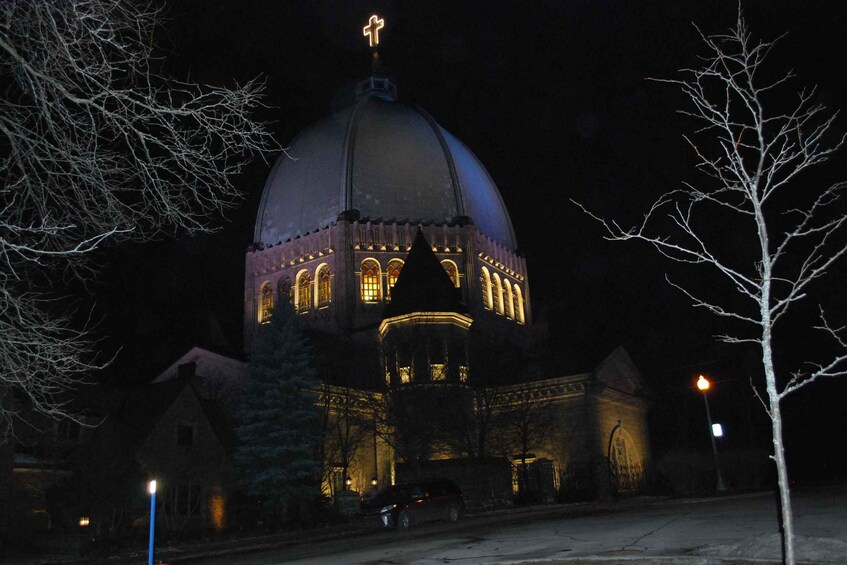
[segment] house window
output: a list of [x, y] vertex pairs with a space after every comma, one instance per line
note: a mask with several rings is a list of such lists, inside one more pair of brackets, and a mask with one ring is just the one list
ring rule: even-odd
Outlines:
[[486, 267], [482, 267], [482, 280], [481, 278], [482, 286], [483, 302], [486, 309], [490, 310], [494, 309], [493, 303], [492, 284], [488, 269]]
[[458, 269], [456, 265], [453, 261], [449, 260], [444, 260], [440, 262], [456, 288], [460, 287]]
[[436, 382], [445, 381], [447, 374], [446, 365], [442, 363], [436, 364], [430, 364], [430, 380]]
[[190, 424], [178, 423], [176, 432], [177, 446], [190, 446], [194, 445], [194, 426]]
[[166, 514], [173, 516], [190, 516], [202, 514], [202, 489], [200, 485], [181, 483], [175, 483], [167, 487], [164, 498], [164, 509]]
[[269, 281], [262, 284], [260, 292], [259, 322], [263, 324], [269, 322], [274, 306], [274, 301], [273, 290]]
[[366, 259], [361, 266], [361, 293], [362, 301], [366, 303], [375, 303], [381, 301], [381, 291], [380, 284], [381, 272], [379, 264], [374, 259]]
[[468, 378], [468, 367], [464, 365], [460, 365], [459, 368], [459, 378], [460, 382], [465, 383], [467, 382]]
[[312, 277], [308, 271], [302, 271], [297, 278], [297, 298], [296, 303], [298, 312], [302, 313], [308, 311], [312, 305]]
[[387, 291], [386, 296], [389, 301], [391, 297], [391, 292], [399, 276], [404, 264], [402, 260], [397, 259], [393, 259], [388, 263], [387, 270]]
[[399, 367], [398, 373], [399, 371], [400, 379], [402, 384], [409, 384], [411, 381], [411, 367], [407, 366], [403, 367]]
[[332, 290], [331, 287], [331, 273], [328, 265], [320, 267], [317, 275], [318, 297], [318, 307], [323, 308], [329, 306], [331, 299]]

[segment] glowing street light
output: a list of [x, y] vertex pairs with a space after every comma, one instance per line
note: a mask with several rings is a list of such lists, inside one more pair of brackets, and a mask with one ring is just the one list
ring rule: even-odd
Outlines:
[[708, 422], [708, 430], [713, 452], [715, 462], [717, 481], [716, 488], [717, 492], [723, 492], [727, 490], [724, 482], [720, 468], [718, 456], [716, 448], [714, 428], [710, 413], [707, 391], [711, 388], [711, 382], [703, 375], [699, 375], [696, 384], [697, 388], [702, 392], [706, 409], [706, 413]]
[[151, 496], [150, 519], [149, 544], [148, 557], [148, 565], [153, 565], [154, 547], [155, 518], [156, 500], [157, 480], [150, 480], [148, 484], [148, 491]]

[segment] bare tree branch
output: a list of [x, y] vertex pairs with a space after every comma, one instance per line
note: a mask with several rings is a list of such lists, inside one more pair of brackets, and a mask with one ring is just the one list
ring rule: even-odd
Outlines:
[[[153, 32], [161, 15], [153, 8], [124, 0], [9, 0], [0, 4], [0, 148], [0, 338], [0, 387], [22, 390], [35, 410], [56, 417], [68, 415], [58, 392], [70, 390], [81, 375], [100, 366], [89, 355], [93, 344], [84, 330], [73, 330], [70, 313], [56, 317], [48, 313], [51, 288], [37, 288], [35, 279], [48, 280], [52, 273], [70, 272], [83, 279], [92, 276], [90, 254], [106, 243], [128, 239], [145, 240], [162, 233], [208, 231], [214, 229], [215, 216], [242, 199], [232, 180], [255, 155], [264, 155], [277, 147], [265, 125], [251, 118], [260, 105], [263, 87], [257, 80], [232, 89], [168, 80], [152, 70]], [[8, 429], [11, 403], [0, 408], [0, 428]]]
[[[698, 159], [697, 169], [707, 178], [703, 183], [686, 183], [684, 189], [671, 191], [656, 200], [638, 225], [627, 228], [580, 208], [603, 225], [608, 241], [645, 241], [673, 262], [709, 268], [715, 282], [727, 281], [736, 293], [719, 304], [715, 298], [703, 299], [687, 285], [668, 281], [698, 307], [753, 329], [757, 337], [723, 334], [717, 338], [732, 344], [752, 343], [760, 347], [767, 399], [762, 397], [751, 379], [751, 386], [771, 419], [775, 460], [779, 478], [784, 530], [785, 562], [794, 564], [793, 531], [788, 475], [782, 441], [781, 399], [820, 378], [847, 376], [847, 346], [842, 327], [832, 327], [821, 311], [821, 324], [811, 327], [833, 341], [839, 351], [828, 361], [807, 363], [812, 369], [794, 371], [788, 379], [779, 379], [774, 362], [774, 332], [777, 324], [793, 306], [806, 297], [810, 284], [823, 278], [829, 268], [847, 253], [847, 216], [836, 206], [846, 183], [838, 182], [817, 191], [804, 183], [803, 172], [824, 163], [844, 145], [847, 135], [832, 135], [836, 117], [814, 101], [814, 89], [800, 90], [792, 107], [778, 108], [785, 101], [782, 93], [795, 76], [790, 71], [764, 83], [761, 70], [776, 42], [754, 41], [740, 13], [735, 27], [725, 34], [709, 36], [699, 32], [710, 53], [699, 68], [682, 70], [684, 78], [658, 81], [679, 86], [692, 105], [681, 113], [699, 123], [695, 136], [685, 138]], [[737, 234], [734, 250], [715, 241], [703, 225], [731, 225]], [[755, 250], [751, 259], [743, 255]]]

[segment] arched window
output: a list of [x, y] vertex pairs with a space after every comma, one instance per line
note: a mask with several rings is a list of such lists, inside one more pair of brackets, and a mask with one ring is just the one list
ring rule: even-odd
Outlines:
[[318, 268], [317, 277], [317, 286], [318, 308], [328, 307], [332, 299], [332, 290], [331, 283], [332, 279], [330, 269], [328, 265], [323, 265]]
[[460, 285], [459, 280], [459, 276], [458, 269], [455, 262], [451, 260], [444, 260], [440, 262], [456, 288], [457, 287], [458, 289]]
[[361, 293], [362, 301], [366, 303], [375, 303], [381, 301], [381, 272], [379, 264], [376, 260], [371, 259], [367, 259], [362, 262], [361, 269]]
[[273, 290], [270, 282], [266, 282], [262, 284], [260, 291], [259, 318], [259, 323], [268, 323], [271, 317], [274, 305], [274, 301]]
[[498, 274], [494, 272], [493, 277], [493, 283], [494, 301], [496, 313], [500, 315], [504, 315], [503, 289], [502, 288], [500, 279]]
[[519, 286], [515, 284], [514, 289], [514, 293], [513, 297], [514, 301], [514, 305], [515, 319], [521, 324], [525, 323], [523, 300], [521, 290]]
[[298, 312], [307, 312], [312, 306], [312, 299], [313, 295], [312, 290], [312, 285], [313, 281], [311, 275], [308, 271], [304, 270], [299, 273], [297, 277], [297, 290], [295, 304]]
[[277, 284], [277, 300], [281, 303], [286, 302], [293, 303], [293, 297], [291, 280], [289, 276], [285, 276], [280, 278]]
[[483, 302], [486, 309], [493, 310], [494, 306], [493, 305], [492, 284], [488, 269], [486, 267], [482, 267], [482, 288]]
[[514, 319], [514, 307], [513, 299], [512, 290], [510, 282], [506, 279], [504, 279], [504, 295], [505, 313], [508, 319]]
[[398, 259], [391, 259], [387, 266], [387, 286], [386, 299], [390, 300], [391, 296], [391, 292], [399, 276], [404, 264], [402, 260]]

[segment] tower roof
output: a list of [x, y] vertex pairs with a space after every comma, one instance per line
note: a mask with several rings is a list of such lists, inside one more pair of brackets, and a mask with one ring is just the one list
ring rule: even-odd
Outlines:
[[481, 232], [510, 249], [517, 248], [512, 224], [499, 192], [483, 165], [463, 143], [440, 126], [424, 111], [399, 104], [394, 99], [393, 85], [385, 78], [372, 77], [353, 104], [308, 127], [293, 141], [287, 153], [279, 157], [266, 182], [256, 222], [254, 240], [265, 245], [274, 245], [329, 225], [343, 212], [357, 210], [362, 218], [433, 223], [453, 222], [460, 217], [469, 217]]
[[467, 306], [462, 303], [460, 290], [456, 288], [423, 235], [422, 231], [418, 229], [416, 236], [399, 276], [391, 290], [391, 302], [384, 308], [383, 319], [416, 312], [446, 312], [467, 313]]

